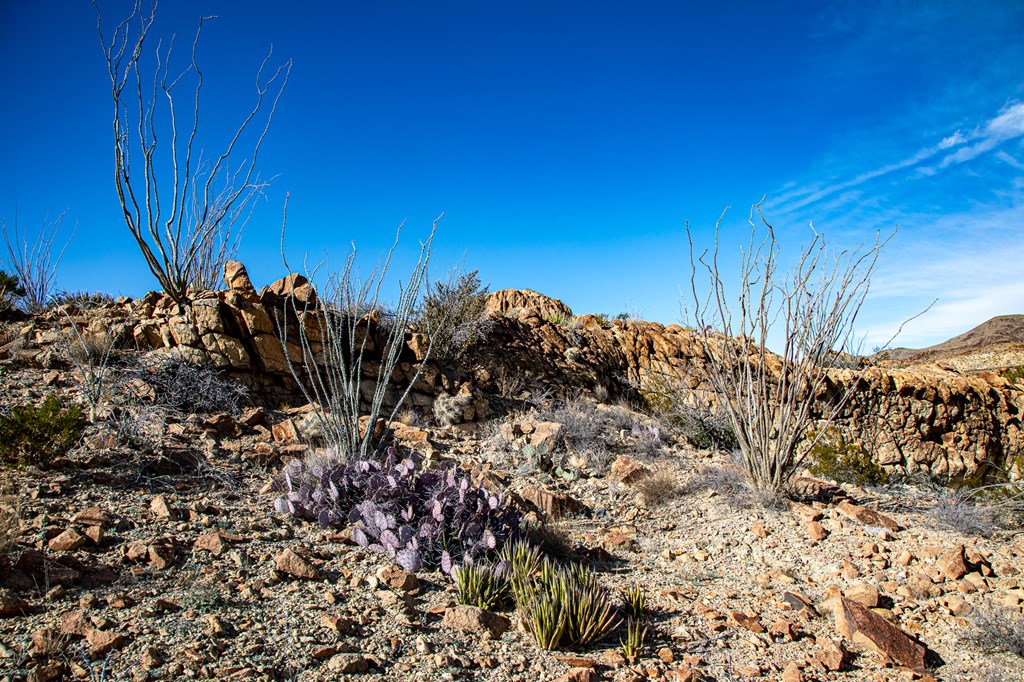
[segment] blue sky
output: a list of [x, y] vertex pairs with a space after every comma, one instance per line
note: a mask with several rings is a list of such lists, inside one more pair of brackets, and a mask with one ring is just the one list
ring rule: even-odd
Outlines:
[[[153, 37], [178, 34], [177, 56], [182, 58], [201, 14], [219, 16], [206, 26], [198, 57], [205, 74], [201, 143], [208, 154], [219, 151], [252, 102], [255, 71], [272, 43], [274, 66], [290, 58], [295, 66], [257, 167], [272, 183], [248, 224], [240, 254], [258, 287], [284, 274], [278, 249], [284, 193], [291, 192], [287, 244], [291, 264], [328, 255], [339, 264], [354, 239], [370, 264], [406, 220], [402, 267], [436, 216], [444, 212], [435, 247], [436, 272], [462, 259], [493, 288], [527, 287], [561, 298], [578, 313], [631, 311], [666, 323], [680, 320], [680, 290], [690, 283], [684, 224], [688, 219], [699, 243], [707, 243], [715, 220], [727, 205], [722, 249], [734, 254], [745, 240], [748, 207], [760, 198], [788, 253], [807, 241], [809, 220], [835, 244], [853, 247], [899, 224], [899, 232], [884, 253], [858, 327], [868, 347], [887, 339], [899, 322], [938, 298], [937, 306], [907, 327], [898, 345], [921, 346], [944, 340], [997, 314], [1024, 313], [1024, 7], [1020, 2], [579, 2], [306, 2], [164, 0]], [[66, 227], [78, 227], [59, 271], [60, 286], [138, 295], [156, 286], [120, 217], [113, 181], [110, 92], [90, 2], [75, 0], [41, 0], [0, 4], [0, 83], [7, 101], [0, 109], [0, 214], [28, 229], [66, 208]], [[129, 10], [128, 2], [102, 1], [107, 28]]]

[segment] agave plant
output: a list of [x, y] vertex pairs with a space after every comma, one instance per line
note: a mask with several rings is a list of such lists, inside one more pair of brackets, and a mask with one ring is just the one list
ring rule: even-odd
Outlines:
[[513, 576], [513, 592], [521, 609], [525, 628], [541, 648], [550, 649], [561, 647], [581, 647], [600, 640], [620, 623], [608, 593], [598, 582], [595, 574], [584, 566], [572, 565], [564, 568], [545, 558], [533, 578], [517, 581]]
[[468, 560], [463, 564], [454, 566], [451, 575], [456, 587], [456, 601], [460, 604], [471, 605], [486, 610], [491, 610], [506, 601], [510, 588], [510, 565], [503, 561], [495, 565]]

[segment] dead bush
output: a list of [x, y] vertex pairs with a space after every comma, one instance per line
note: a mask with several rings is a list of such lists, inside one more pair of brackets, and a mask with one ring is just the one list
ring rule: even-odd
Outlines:
[[990, 601], [976, 607], [971, 619], [974, 627], [966, 636], [967, 641], [985, 653], [1009, 653], [1024, 660], [1024, 616], [1016, 609]]
[[675, 464], [663, 461], [655, 464], [648, 475], [641, 478], [632, 484], [636, 490], [640, 501], [642, 505], [651, 508], [664, 504], [674, 498], [680, 490], [678, 474], [678, 468]]

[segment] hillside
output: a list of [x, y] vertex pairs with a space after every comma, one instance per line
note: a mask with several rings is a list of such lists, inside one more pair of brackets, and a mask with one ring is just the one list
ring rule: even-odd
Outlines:
[[1024, 365], [1024, 314], [997, 316], [960, 335], [941, 343], [922, 349], [896, 348], [888, 351], [889, 359], [902, 365], [915, 365], [927, 363], [942, 363], [957, 371], [968, 372], [987, 370], [995, 370]]
[[[358, 546], [364, 524], [345, 514], [329, 526], [280, 506], [283, 468], [326, 461], [311, 408], [296, 397], [272, 323], [282, 299], [315, 295], [299, 277], [275, 282], [258, 293], [239, 264], [228, 288], [180, 308], [158, 293], [65, 314], [56, 311], [0, 329], [0, 415], [55, 395], [65, 407], [80, 400], [80, 377], [61, 342], [72, 322], [88, 334], [123, 329], [108, 398], [75, 446], [39, 466], [3, 464], [0, 492], [0, 554], [0, 681], [77, 679], [323, 681], [358, 680], [535, 682], [752, 681], [1016, 680], [1023, 660], [1009, 653], [983, 654], [999, 624], [1022, 624], [1024, 543], [985, 512], [938, 488], [903, 485], [871, 489], [800, 476], [791, 499], [768, 504], [748, 487], [732, 453], [698, 444], [691, 429], [639, 409], [635, 386], [662, 369], [692, 378], [701, 338], [683, 328], [575, 315], [560, 302], [531, 291], [496, 291], [487, 302], [492, 322], [476, 365], [464, 368], [428, 366], [410, 392], [410, 407], [379, 436], [418, 453], [424, 470], [462, 470], [442, 500], [485, 493], [477, 510], [500, 509], [541, 527], [525, 533], [561, 566], [573, 562], [593, 569], [600, 601], [613, 607], [615, 627], [591, 644], [541, 649], [528, 631], [525, 610], [507, 600], [486, 610], [459, 604], [452, 578], [431, 564], [406, 572], [375, 545]], [[1021, 391], [995, 376], [967, 376], [933, 367], [910, 371], [871, 368], [844, 420], [850, 429], [879, 420], [877, 459], [888, 471], [946, 476], [977, 474], [981, 465], [1020, 450]], [[646, 638], [632, 661], [624, 655], [626, 589], [641, 591]], [[398, 384], [422, 358], [423, 335], [409, 332]], [[400, 488], [409, 471], [395, 468], [388, 476], [346, 478]], [[204, 380], [204, 390], [172, 383], [180, 375]], [[430, 506], [430, 517], [454, 518], [452, 508]], [[323, 485], [315, 476], [297, 487]]]

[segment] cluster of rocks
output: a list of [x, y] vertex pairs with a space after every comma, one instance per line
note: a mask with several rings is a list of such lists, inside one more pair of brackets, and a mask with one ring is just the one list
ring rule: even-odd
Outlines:
[[[502, 290], [488, 295], [489, 335], [476, 350], [471, 367], [438, 367], [432, 362], [420, 367], [428, 341], [423, 334], [410, 331], [385, 403], [392, 402], [415, 380], [406, 403], [423, 414], [442, 414], [444, 423], [474, 422], [492, 417], [493, 397], [527, 388], [567, 396], [584, 393], [604, 399], [631, 394], [667, 376], [701, 395], [713, 396], [701, 381], [702, 335], [678, 326], [636, 321], [612, 321], [597, 315], [576, 316], [561, 302], [527, 290]], [[904, 369], [873, 367], [866, 371], [836, 370], [830, 386], [817, 398], [824, 406], [844, 387], [852, 386], [853, 394], [838, 422], [887, 470], [910, 474], [920, 472], [954, 481], [983, 480], [998, 469], [1016, 478], [1023, 474], [1018, 463], [1024, 450], [1024, 390], [993, 373], [960, 374], [948, 367], [934, 364]], [[161, 294], [152, 293], [136, 302], [121, 300], [113, 320], [104, 316], [77, 320], [95, 334], [117, 326], [117, 316], [124, 320], [127, 335], [139, 349], [175, 350], [191, 361], [211, 363], [250, 387], [257, 398], [267, 405], [301, 402], [292, 371], [304, 372], [298, 325], [302, 324], [313, 353], [318, 352], [321, 334], [312, 285], [299, 275], [290, 275], [256, 292], [242, 264], [229, 261], [225, 272], [226, 290], [198, 295], [188, 308]], [[371, 396], [381, 361], [374, 353], [381, 344], [372, 331], [364, 370], [363, 397]], [[29, 343], [53, 341], [53, 332], [42, 327], [30, 334]]]

